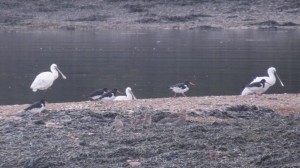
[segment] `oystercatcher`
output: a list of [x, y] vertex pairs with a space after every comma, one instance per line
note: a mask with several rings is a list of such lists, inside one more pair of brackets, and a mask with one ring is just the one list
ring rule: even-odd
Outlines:
[[36, 112], [40, 112], [44, 110], [47, 102], [45, 99], [43, 99], [39, 101], [34, 103], [28, 107], [23, 110], [25, 111]]
[[117, 93], [121, 93], [122, 92], [118, 91], [119, 90], [115, 88], [113, 89], [112, 90], [107, 92], [102, 95], [101, 95], [99, 99], [101, 100], [108, 101], [114, 100], [115, 96], [116, 98]]
[[171, 89], [175, 94], [174, 96], [175, 98], [177, 93], [181, 93], [182, 95], [186, 97], [186, 95], [184, 93], [189, 90], [189, 87], [187, 86], [192, 85], [196, 85], [190, 81], [184, 81], [186, 82], [176, 84], [169, 87], [169, 89]]
[[90, 97], [92, 100], [96, 100], [100, 98], [103, 94], [104, 94], [109, 90], [106, 88], [102, 88], [104, 89], [99, 89], [93, 92], [89, 95], [89, 99]]

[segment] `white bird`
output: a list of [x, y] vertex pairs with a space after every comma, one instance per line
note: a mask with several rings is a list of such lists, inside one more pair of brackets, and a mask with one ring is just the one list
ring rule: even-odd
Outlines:
[[52, 64], [50, 68], [51, 72], [47, 71], [48, 72], [43, 72], [37, 75], [30, 87], [34, 93], [35, 92], [38, 90], [46, 90], [50, 87], [52, 86], [53, 82], [57, 79], [59, 74], [57, 73], [60, 73], [64, 80], [66, 77], [59, 69], [56, 64]]
[[[264, 87], [257, 92], [255, 93], [260, 94], [261, 94], [265, 92], [272, 86], [276, 83], [276, 75], [277, 77], [280, 82], [283, 88], [284, 86], [284, 85], [278, 75], [275, 68], [274, 67], [270, 67], [269, 69], [268, 67], [268, 74], [269, 76], [260, 77], [256, 77], [250, 84], [256, 83], [257, 82], [261, 82], [262, 79], [265, 79], [266, 83]], [[246, 87], [245, 87], [242, 92], [241, 95], [246, 95], [253, 94], [253, 91]]]
[[129, 87], [127, 87], [125, 91], [126, 95], [127, 96], [119, 96], [115, 97], [114, 101], [130, 100], [135, 100], [136, 98], [132, 91], [133, 90]]

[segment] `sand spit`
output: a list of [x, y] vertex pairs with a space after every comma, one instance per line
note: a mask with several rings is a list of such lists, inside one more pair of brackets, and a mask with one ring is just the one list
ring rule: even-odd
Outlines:
[[[164, 98], [150, 99], [141, 99], [130, 101], [107, 102], [99, 101], [70, 102], [64, 103], [49, 103], [46, 108], [49, 110], [79, 110], [86, 109], [100, 111], [120, 111], [124, 112], [131, 113], [136, 109], [144, 108], [153, 110], [154, 111], [162, 111], [173, 112], [175, 113], [184, 110], [201, 114], [204, 111], [215, 109], [223, 109], [228, 106], [239, 105], [252, 105], [259, 106], [271, 109], [275, 112], [282, 115], [287, 115], [295, 113], [300, 112], [300, 96], [297, 94], [265, 94], [261, 96], [253, 96], [255, 95], [247, 96], [215, 96], [193, 97]], [[0, 106], [0, 117], [6, 117], [13, 116], [21, 112], [28, 104], [22, 105], [6, 105]]]
[[[48, 104], [46, 111], [38, 113], [20, 112], [26, 105], [0, 106], [0, 156], [1, 160], [0, 167], [22, 167], [26, 168], [45, 167], [176, 167], [286, 167], [296, 167], [300, 165], [300, 131], [299, 96], [295, 94], [273, 94], [275, 95], [251, 96], [244, 97], [238, 96], [222, 96], [151, 99], [137, 100], [129, 102], [90, 102], [58, 103]], [[135, 119], [141, 119], [150, 112], [152, 120], [151, 125], [140, 125], [132, 124]], [[121, 130], [116, 131], [113, 123], [117, 115], [124, 125]], [[175, 115], [182, 112], [186, 113], [186, 117], [176, 120]], [[162, 122], [169, 118], [171, 122]]]

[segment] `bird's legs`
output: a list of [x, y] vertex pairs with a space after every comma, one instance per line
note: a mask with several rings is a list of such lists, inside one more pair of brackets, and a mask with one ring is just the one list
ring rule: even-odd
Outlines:
[[176, 96], [176, 92], [174, 96], [175, 98]]
[[45, 99], [46, 97], [46, 95], [49, 89], [50, 91], [51, 87], [48, 88], [44, 90], [43, 98]]
[[259, 96], [262, 96], [264, 94], [262, 93], [258, 93]]
[[46, 89], [43, 94], [43, 99], [46, 99], [46, 96], [48, 89]]
[[97, 105], [97, 101], [99, 101], [99, 99], [96, 99], [91, 101], [95, 101], [94, 102], [95, 107]]
[[181, 94], [186, 97], [188, 97], [183, 93]]

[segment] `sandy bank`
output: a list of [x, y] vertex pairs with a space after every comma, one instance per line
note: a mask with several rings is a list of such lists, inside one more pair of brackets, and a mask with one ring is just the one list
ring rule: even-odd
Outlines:
[[[60, 103], [51, 103], [47, 104], [46, 109], [59, 111], [60, 110], [74, 110], [87, 109], [99, 111], [119, 111], [131, 113], [135, 110], [141, 108], [148, 108], [153, 111], [157, 111], [178, 112], [183, 110], [187, 110], [191, 112], [202, 113], [202, 112], [214, 109], [222, 109], [228, 106], [239, 105], [252, 105], [259, 106], [272, 109], [275, 112], [282, 115], [287, 115], [300, 112], [300, 97], [296, 94], [265, 94], [261, 96], [215, 96], [193, 97], [164, 98], [150, 99], [140, 99], [132, 101], [115, 101], [111, 102], [95, 101], [74, 102]], [[0, 106], [0, 117], [14, 116], [22, 111], [28, 104], [22, 105], [8, 105]]]
[[[299, 130], [300, 126], [299, 103], [299, 97], [295, 94], [282, 94], [278, 95], [265, 95], [257, 97], [223, 96], [152, 99], [138, 100], [130, 102], [81, 102], [48, 104], [46, 111], [39, 113], [17, 112], [28, 105], [0, 106], [0, 155], [1, 159], [0, 167], [21, 167], [25, 168], [46, 167], [57, 167], [62, 168], [79, 167], [130, 167], [129, 160], [135, 160], [142, 167], [268, 167], [299, 167], [300, 155], [299, 157], [300, 141]], [[161, 121], [170, 117], [173, 112], [178, 112], [187, 109], [187, 120], [173, 123], [165, 123]], [[132, 124], [133, 120], [144, 117], [146, 112], [151, 114], [153, 123], [149, 126], [136, 125]], [[124, 124], [122, 131], [116, 132], [112, 127], [113, 120], [118, 114]]]

